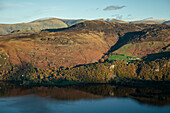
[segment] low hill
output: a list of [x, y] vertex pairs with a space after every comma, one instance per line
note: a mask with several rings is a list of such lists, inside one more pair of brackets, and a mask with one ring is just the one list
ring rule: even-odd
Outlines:
[[66, 28], [78, 23], [81, 22], [86, 21], [84, 20], [74, 20], [53, 18], [50, 18], [46, 19], [40, 19], [33, 21], [29, 23], [12, 24], [0, 24], [0, 35], [3, 35], [11, 33], [35, 33], [40, 31], [44, 29], [51, 29]]

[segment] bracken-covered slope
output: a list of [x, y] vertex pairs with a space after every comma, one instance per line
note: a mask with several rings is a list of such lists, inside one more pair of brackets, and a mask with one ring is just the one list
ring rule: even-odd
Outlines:
[[44, 30], [40, 33], [34, 34], [16, 34], [4, 35], [0, 36], [0, 41], [1, 54], [4, 54], [5, 59], [6, 63], [2, 60], [2, 65], [13, 65], [11, 64], [23, 65], [24, 63], [31, 62], [37, 66], [43, 68], [47, 67], [66, 66], [74, 66], [80, 64], [86, 64], [95, 62], [99, 60], [110, 48], [112, 46], [116, 43], [119, 38], [119, 36], [123, 35], [128, 32], [137, 31], [143, 29], [135, 25], [123, 24], [113, 23], [98, 21], [85, 21], [87, 22], [80, 23], [66, 29], [48, 29]]
[[29, 62], [33, 63], [36, 67], [43, 68], [50, 67], [69, 66], [73, 66], [81, 64], [85, 64], [97, 62], [101, 57], [108, 53], [115, 52], [119, 54], [126, 54], [134, 56], [145, 56], [147, 53], [146, 51], [150, 51], [148, 53], [154, 53], [159, 52], [162, 48], [167, 46], [169, 42], [169, 26], [163, 25], [151, 25], [137, 24], [139, 25], [124, 23], [117, 23], [101, 21], [84, 21], [86, 22], [79, 23], [68, 28], [58, 29], [47, 29], [43, 30], [39, 33], [29, 34], [16, 34], [4, 35], [0, 36], [0, 55], [1, 53], [0, 63], [1, 69], [6, 68], [6, 66], [16, 65], [22, 66]]

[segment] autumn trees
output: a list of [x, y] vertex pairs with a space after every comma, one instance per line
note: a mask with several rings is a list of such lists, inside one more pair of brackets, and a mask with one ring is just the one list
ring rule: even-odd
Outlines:
[[[126, 78], [131, 79], [152, 80], [160, 81], [165, 80], [170, 80], [170, 60], [168, 59], [158, 59], [154, 61], [135, 61], [131, 63], [127, 63], [125, 60], [121, 60], [100, 62], [72, 67], [58, 67], [41, 69], [36, 67], [30, 63], [29, 64], [25, 64], [25, 66], [20, 66], [14, 65], [9, 68], [4, 69], [0, 71], [0, 79], [3, 80], [10, 80], [21, 81], [25, 80], [32, 81], [46, 82], [57, 81], [67, 81], [88, 82], [96, 82], [101, 83], [110, 82], [113, 80], [124, 79]], [[113, 67], [114, 64], [114, 69]]]

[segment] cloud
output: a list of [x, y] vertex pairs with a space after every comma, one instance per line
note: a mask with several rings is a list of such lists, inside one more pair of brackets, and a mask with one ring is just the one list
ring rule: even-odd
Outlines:
[[3, 8], [0, 4], [0, 12]]
[[128, 20], [134, 19], [134, 17], [130, 14], [128, 14], [126, 18]]
[[123, 19], [123, 15], [118, 14], [115, 14], [111, 16], [115, 18], [115, 19], [119, 19], [119, 20]]
[[25, 20], [27, 20], [31, 18], [32, 16], [16, 17], [15, 16], [11, 17], [1, 17], [0, 15], [0, 23], [11, 23], [15, 22], [13, 23], [19, 22], [20, 23], [24, 21]]
[[33, 4], [31, 3], [25, 2], [27, 3], [6, 3], [4, 4], [6, 8], [7, 7], [20, 7], [29, 6]]
[[102, 10], [105, 10], [103, 11], [116, 10], [121, 9], [127, 6], [118, 6], [110, 5], [112, 6], [108, 6]]
[[11, 21], [15, 19], [14, 17], [0, 17], [0, 21], [8, 20]]
[[0, 10], [9, 8], [22, 7], [33, 5], [34, 4], [29, 2], [17, 3], [12, 3], [0, 2]]
[[64, 10], [57, 7], [44, 7], [46, 8], [41, 8], [34, 12], [37, 14], [43, 14], [47, 13], [58, 10]]
[[119, 14], [115, 14], [111, 16], [115, 18], [115, 19], [124, 20], [130, 20], [139, 19], [139, 17], [135, 17], [130, 14], [126, 15]]
[[0, 10], [2, 10], [6, 7], [4, 7], [4, 4], [1, 0], [0, 3]]

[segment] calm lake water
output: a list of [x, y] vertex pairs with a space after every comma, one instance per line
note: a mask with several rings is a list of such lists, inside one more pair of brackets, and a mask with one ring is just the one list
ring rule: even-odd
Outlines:
[[110, 85], [102, 84], [104, 85], [85, 85], [69, 86], [61, 87], [53, 86], [49, 87], [37, 86], [36, 87], [20, 86], [15, 84], [5, 83], [1, 83], [0, 92], [0, 113], [128, 113], [170, 113], [170, 96], [169, 89], [167, 90], [147, 88], [138, 88], [126, 87]]

